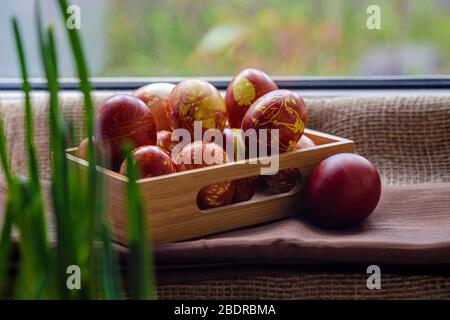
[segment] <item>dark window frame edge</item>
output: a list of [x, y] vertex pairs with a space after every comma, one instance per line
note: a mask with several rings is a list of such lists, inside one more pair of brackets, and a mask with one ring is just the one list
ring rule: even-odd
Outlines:
[[[373, 77], [367, 78], [345, 77], [273, 77], [280, 88], [296, 90], [373, 90], [394, 89], [403, 90], [426, 89], [450, 89], [450, 77]], [[114, 91], [120, 91], [133, 90], [148, 83], [165, 82], [176, 83], [189, 77], [159, 77], [157, 78], [92, 78], [91, 82], [94, 90], [105, 91], [109, 90]], [[0, 91], [12, 91], [21, 90], [21, 79], [6, 79], [4, 78], [0, 80]], [[196, 77], [210, 82], [220, 90], [225, 90], [232, 77]], [[78, 90], [78, 83], [75, 79], [69, 78], [62, 78], [60, 84], [62, 90]], [[46, 90], [46, 84], [45, 80], [33, 77], [30, 81], [33, 90], [39, 91]]]

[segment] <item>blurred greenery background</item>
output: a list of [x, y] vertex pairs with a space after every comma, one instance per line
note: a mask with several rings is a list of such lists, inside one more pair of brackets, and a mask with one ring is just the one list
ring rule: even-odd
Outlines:
[[[271, 75], [288, 76], [409, 75], [450, 75], [450, 0], [139, 0], [70, 0], [81, 8], [81, 35], [86, 46], [88, 62], [94, 76], [146, 77], [163, 76], [229, 76], [246, 67], [255, 67], [263, 69]], [[0, 41], [4, 46], [0, 53], [0, 77], [18, 76], [13, 48], [7, 46], [14, 41], [10, 37], [9, 17], [16, 14], [24, 23], [24, 40], [29, 50], [30, 76], [43, 76], [37, 57], [38, 53], [33, 51], [34, 33], [32, 22], [32, 0], [0, 0]], [[55, 34], [60, 54], [61, 75], [74, 76], [68, 47], [60, 24]], [[369, 30], [366, 23], [369, 16], [366, 9], [371, 5], [378, 5], [381, 12], [381, 30]], [[53, 1], [42, 1], [45, 23], [59, 23]]]
[[[113, 0], [114, 4], [108, 7], [108, 58], [102, 74], [110, 76], [119, 75], [147, 76], [229, 75], [244, 67], [252, 66], [260, 68], [274, 75], [324, 75], [397, 74], [415, 75], [424, 74], [450, 74], [450, 0], [396, 0], [374, 1], [342, 0], [245, 0], [187, 1], [173, 0], [133, 1]], [[369, 30], [366, 25], [367, 7], [375, 3], [381, 7], [381, 30]]]

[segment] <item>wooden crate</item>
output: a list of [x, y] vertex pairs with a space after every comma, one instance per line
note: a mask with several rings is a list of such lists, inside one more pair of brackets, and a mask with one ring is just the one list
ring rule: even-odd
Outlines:
[[[224, 231], [280, 219], [300, 214], [301, 209], [300, 184], [288, 193], [273, 195], [256, 195], [249, 201], [201, 211], [196, 204], [197, 193], [203, 187], [211, 184], [259, 175], [261, 164], [252, 164], [240, 161], [162, 176], [138, 180], [144, 207], [148, 214], [147, 221], [151, 227], [151, 237], [154, 243], [165, 243], [190, 239]], [[315, 142], [317, 146], [279, 155], [279, 169], [296, 168], [301, 172], [302, 182], [306, 180], [312, 169], [322, 160], [334, 154], [354, 152], [354, 143], [350, 140], [307, 129], [304, 133]], [[97, 169], [106, 181], [107, 210], [113, 226], [116, 240], [123, 243], [127, 242], [126, 186], [128, 178], [108, 169], [100, 168]], [[67, 154], [70, 163], [81, 170], [87, 170], [87, 162], [75, 156], [75, 149], [68, 149]]]

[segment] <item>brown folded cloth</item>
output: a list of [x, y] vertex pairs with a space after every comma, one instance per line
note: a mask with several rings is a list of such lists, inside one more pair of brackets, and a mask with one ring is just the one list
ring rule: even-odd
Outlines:
[[225, 233], [198, 240], [155, 246], [155, 256], [159, 267], [185, 267], [191, 265], [211, 265], [261, 263], [283, 264], [328, 263], [338, 262], [355, 263], [432, 265], [443, 264], [450, 264], [450, 183], [406, 185], [385, 187], [379, 205], [371, 217], [361, 227], [337, 231], [319, 229], [310, 224], [301, 217], [287, 219], [272, 223]]

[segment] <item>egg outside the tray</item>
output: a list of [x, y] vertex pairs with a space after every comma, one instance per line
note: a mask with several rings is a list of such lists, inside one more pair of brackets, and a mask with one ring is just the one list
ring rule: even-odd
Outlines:
[[[195, 141], [195, 142], [187, 144], [174, 159], [175, 164], [177, 165], [180, 171], [184, 171], [206, 167], [229, 162], [228, 157], [224, 149], [215, 143], [208, 143], [201, 141]], [[197, 204], [200, 209], [205, 209], [217, 207], [229, 204], [232, 202], [234, 193], [234, 182], [228, 181], [209, 185], [204, 187], [198, 192], [197, 199]], [[209, 156], [217, 161], [206, 160]], [[195, 161], [199, 159], [202, 161]]]
[[[292, 168], [288, 168], [290, 169], [281, 170], [274, 175], [261, 176], [261, 184], [264, 191], [273, 194], [278, 194], [288, 192], [292, 190], [299, 181], [301, 181], [301, 174], [298, 169]], [[297, 150], [311, 147], [316, 146], [312, 139], [303, 134], [301, 138], [294, 149]]]
[[323, 227], [330, 228], [342, 228], [355, 226], [361, 223], [372, 214], [378, 204], [381, 194], [381, 182], [379, 174], [374, 165], [368, 160], [359, 155], [347, 153], [342, 153], [331, 156], [320, 162], [314, 169], [310, 175], [305, 194], [307, 211], [307, 215], [311, 221]]
[[170, 83], [154, 83], [142, 87], [133, 92], [132, 95], [140, 99], [147, 105], [151, 112], [155, 121], [157, 131], [164, 130], [171, 130], [168, 119], [167, 115], [168, 103], [168, 98], [173, 89], [174, 89], [175, 85]]
[[106, 157], [112, 165], [113, 169], [117, 170], [124, 158], [123, 149], [127, 144], [137, 147], [144, 145], [155, 145], [157, 138], [155, 121], [149, 109], [145, 103], [139, 99], [130, 95], [120, 94], [112, 97], [100, 106], [95, 115], [95, 125], [94, 136], [96, 143], [102, 151], [104, 159]]
[[241, 71], [240, 73], [235, 76], [228, 86], [225, 97], [225, 105], [226, 103], [228, 121], [231, 128], [240, 128], [242, 123], [242, 119], [249, 108], [258, 98], [270, 92], [278, 89], [277, 85], [273, 82], [267, 74], [257, 69], [250, 68]]
[[217, 129], [221, 131], [226, 127], [226, 109], [224, 101], [218, 90], [211, 84], [205, 81], [191, 79], [193, 80], [185, 80], [181, 82], [174, 88], [169, 97], [168, 102], [168, 117], [171, 128], [174, 130], [181, 128], [187, 129], [190, 133], [192, 138], [194, 138], [194, 121], [201, 121], [203, 132], [209, 129]]
[[[154, 177], [173, 173], [177, 172], [177, 168], [173, 162], [171, 157], [167, 151], [157, 146], [147, 145], [146, 146], [142, 146], [135, 149], [130, 154], [138, 170], [138, 177], [143, 178]], [[125, 159], [122, 164], [120, 168], [120, 173], [127, 176], [127, 159]]]
[[[224, 148], [227, 153], [229, 158], [235, 161], [241, 160], [238, 155], [239, 151], [239, 148], [241, 148], [243, 154], [243, 158], [245, 158], [245, 146], [243, 140], [240, 129], [225, 128], [223, 132], [223, 142]], [[257, 188], [259, 184], [259, 176], [254, 176], [246, 178], [239, 179], [234, 181], [235, 186], [235, 190], [233, 199], [232, 203], [237, 203], [247, 201], [251, 199], [255, 195]]]
[[307, 120], [307, 113], [306, 106], [302, 98], [294, 92], [287, 90], [275, 90], [263, 96], [254, 102], [248, 110], [245, 115], [242, 122], [242, 129], [245, 131], [252, 129], [256, 129], [256, 139], [260, 145], [266, 143], [261, 140], [259, 129], [267, 129], [267, 149], [269, 153], [271, 149], [271, 142], [272, 130], [279, 129], [278, 146], [273, 147], [280, 153], [287, 152], [293, 150], [303, 134]]

